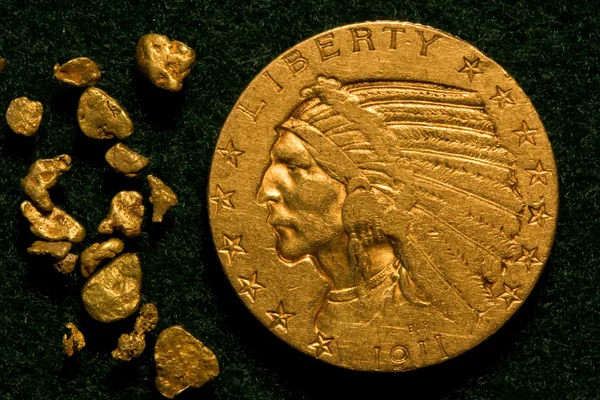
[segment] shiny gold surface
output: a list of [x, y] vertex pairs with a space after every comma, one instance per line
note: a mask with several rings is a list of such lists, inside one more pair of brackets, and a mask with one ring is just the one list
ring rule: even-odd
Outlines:
[[27, 249], [28, 253], [35, 255], [49, 255], [55, 258], [60, 259], [64, 259], [69, 252], [72, 246], [71, 242], [56, 242], [36, 241]]
[[64, 334], [62, 341], [63, 349], [64, 353], [69, 357], [73, 356], [75, 352], [82, 350], [86, 345], [85, 338], [83, 334], [79, 331], [75, 324], [71, 323], [67, 323], [66, 326], [70, 331], [70, 335]]
[[49, 196], [48, 189], [52, 187], [56, 184], [58, 177], [71, 168], [71, 159], [69, 155], [64, 154], [51, 159], [41, 159], [36, 161], [30, 168], [28, 175], [22, 180], [21, 185], [26, 194], [32, 199], [41, 210], [46, 211], [51, 211], [54, 205]]
[[93, 139], [109, 139], [116, 137], [121, 140], [132, 134], [134, 129], [133, 124], [127, 113], [119, 103], [105, 92], [95, 87], [90, 87], [84, 91], [80, 98], [77, 111], [77, 119], [80, 128], [85, 135]]
[[167, 36], [156, 34], [148, 34], [140, 37], [136, 50], [136, 58], [139, 68], [144, 74], [155, 86], [173, 92], [181, 90], [184, 78], [188, 76], [195, 61], [196, 57], [194, 50], [183, 43], [175, 40], [170, 40]]
[[20, 97], [11, 101], [6, 113], [6, 120], [11, 130], [16, 133], [25, 136], [32, 136], [38, 131], [43, 115], [43, 107], [41, 102], [31, 100], [26, 97]]
[[153, 205], [154, 209], [152, 220], [154, 223], [162, 222], [164, 215], [169, 209], [169, 208], [178, 204], [178, 200], [176, 195], [166, 184], [156, 177], [152, 175], [148, 175], [147, 177], [151, 190], [151, 194], [150, 201]]
[[74, 271], [77, 262], [79, 257], [78, 255], [70, 253], [66, 257], [59, 261], [54, 264], [54, 268], [59, 272], [63, 274], [68, 274]]
[[67, 84], [78, 87], [85, 87], [93, 85], [101, 78], [101, 71], [95, 62], [86, 57], [78, 57], [67, 62], [61, 65], [57, 64], [54, 67], [54, 75], [56, 79]]
[[532, 290], [549, 255], [555, 231], [558, 206], [557, 171], [545, 129], [529, 99], [510, 75], [474, 47], [441, 31], [415, 24], [383, 21], [345, 26], [317, 35], [291, 48], [260, 72], [237, 101], [220, 134], [212, 165], [209, 186], [209, 213], [214, 241], [227, 276], [249, 309], [273, 333], [296, 348], [325, 362], [355, 370], [404, 371], [435, 364], [463, 353], [491, 335], [513, 315]]
[[158, 313], [154, 304], [150, 303], [143, 305], [140, 310], [140, 314], [136, 320], [134, 330], [131, 334], [122, 334], [118, 340], [118, 347], [111, 353], [113, 358], [120, 360], [127, 361], [140, 356], [143, 352], [146, 345], [145, 338], [145, 334], [155, 328], [158, 322]]
[[43, 239], [51, 241], [59, 241], [66, 240], [77, 243], [82, 241], [85, 237], [86, 233], [85, 228], [66, 212], [55, 206], [49, 214], [42, 214], [30, 201], [23, 201], [21, 204], [21, 210], [23, 214], [28, 220], [31, 225], [30, 228], [32, 233]]
[[108, 164], [117, 172], [129, 177], [136, 177], [140, 171], [148, 165], [149, 161], [147, 158], [135, 152], [125, 145], [121, 143], [117, 143], [106, 152], [105, 157]]
[[85, 284], [82, 290], [82, 298], [85, 308], [91, 317], [101, 322], [113, 322], [130, 316], [138, 309], [141, 299], [142, 272], [139, 259], [136, 254], [124, 254], [119, 257], [90, 277]]
[[117, 238], [112, 238], [102, 243], [95, 243], [82, 252], [80, 262], [81, 272], [83, 276], [87, 278], [93, 273], [103, 260], [110, 258], [113, 258], [124, 250], [124, 245], [123, 241]]
[[119, 230], [128, 238], [139, 236], [141, 233], [144, 211], [143, 198], [138, 192], [130, 191], [122, 191], [115, 195], [112, 199], [108, 216], [101, 223], [98, 229], [99, 233], [106, 234], [113, 234], [114, 230]]
[[189, 387], [198, 388], [215, 377], [219, 374], [219, 367], [216, 357], [212, 351], [206, 347], [197, 339], [180, 326], [171, 326], [161, 332], [155, 346], [155, 359], [157, 372], [156, 387], [163, 396], [171, 399]]

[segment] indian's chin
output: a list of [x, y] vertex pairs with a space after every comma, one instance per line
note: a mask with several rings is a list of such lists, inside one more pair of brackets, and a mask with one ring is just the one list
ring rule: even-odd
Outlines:
[[276, 235], [277, 239], [276, 248], [277, 253], [280, 259], [287, 264], [291, 264], [299, 262], [305, 259], [310, 255], [307, 252], [305, 247], [296, 238], [292, 237], [288, 237], [277, 232]]

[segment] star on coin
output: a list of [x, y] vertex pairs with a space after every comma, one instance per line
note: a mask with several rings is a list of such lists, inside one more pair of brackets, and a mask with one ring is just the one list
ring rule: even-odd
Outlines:
[[546, 175], [551, 174], [551, 170], [546, 170], [544, 169], [541, 161], [538, 161], [534, 169], [525, 169], [526, 172], [531, 175], [530, 186], [531, 186], [537, 183], [540, 183], [547, 186], [547, 180]]
[[270, 325], [270, 329], [275, 329], [276, 327], [280, 327], [284, 333], [287, 333], [288, 325], [288, 319], [292, 318], [296, 314], [294, 313], [286, 312], [283, 305], [283, 301], [280, 301], [277, 311], [267, 311], [267, 313], [272, 320]]
[[239, 282], [242, 287], [238, 294], [242, 295], [243, 294], [248, 295], [252, 302], [254, 302], [256, 298], [256, 295], [259, 290], [265, 289], [265, 286], [257, 282], [257, 271], [255, 271], [253, 275], [247, 278], [241, 276], [237, 277]]
[[522, 255], [516, 261], [524, 263], [528, 271], [533, 267], [538, 267], [542, 265], [541, 260], [537, 256], [538, 247], [535, 247], [530, 250], [521, 245], [522, 249]]
[[535, 203], [531, 206], [528, 206], [531, 216], [528, 222], [531, 225], [536, 224], [541, 227], [545, 226], [544, 225], [546, 220], [552, 218], [552, 216], [546, 212], [545, 203], [545, 199], [542, 197], [539, 201]]
[[502, 89], [498, 86], [496, 86], [496, 93], [494, 96], [490, 97], [490, 100], [497, 102], [498, 105], [500, 109], [502, 109], [507, 105], [515, 105], [516, 103], [512, 97], [510, 93], [512, 89], [507, 89], [506, 91]]
[[307, 346], [314, 351], [317, 358], [319, 358], [323, 355], [327, 355], [332, 356], [332, 353], [329, 347], [330, 342], [332, 342], [334, 338], [327, 338], [323, 336], [321, 332], [317, 332], [317, 340], [309, 345]]
[[472, 61], [465, 57], [463, 57], [464, 65], [461, 69], [458, 70], [459, 73], [466, 73], [470, 82], [472, 82], [476, 74], [480, 74], [484, 73], [479, 69], [480, 58], [476, 58]]
[[230, 198], [235, 194], [235, 191], [228, 192], [224, 192], [222, 188], [217, 183], [216, 188], [216, 192], [209, 200], [216, 204], [217, 215], [223, 208], [230, 209], [235, 209], [235, 208]]
[[531, 129], [527, 124], [525, 120], [522, 120], [521, 130], [513, 130], [512, 132], [517, 135], [519, 140], [518, 144], [520, 147], [523, 143], [528, 142], [536, 146], [535, 135], [539, 129]]
[[516, 287], [513, 288], [506, 284], [504, 284], [504, 292], [497, 297], [505, 300], [508, 309], [515, 302], [519, 303], [523, 301], [516, 295], [516, 291], [520, 288]]
[[226, 158], [226, 161], [236, 168], [238, 167], [238, 158], [246, 152], [243, 151], [235, 148], [235, 147], [231, 138], [225, 148], [217, 148], [217, 152]]
[[230, 238], [227, 234], [223, 234], [223, 247], [219, 248], [219, 252], [226, 253], [228, 254], [230, 262], [233, 261], [234, 257], [238, 254], [246, 254], [247, 252], [242, 248], [240, 244], [242, 239], [242, 235], [234, 238]]

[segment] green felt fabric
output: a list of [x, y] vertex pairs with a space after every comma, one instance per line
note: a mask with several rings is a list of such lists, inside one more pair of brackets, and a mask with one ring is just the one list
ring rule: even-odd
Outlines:
[[[106, 214], [111, 197], [117, 190], [138, 189], [147, 197], [149, 191], [144, 180], [119, 178], [105, 166], [103, 155], [110, 143], [91, 141], [79, 133], [74, 115], [80, 90], [63, 86], [52, 78], [52, 65], [85, 54], [99, 63], [104, 74], [99, 86], [119, 100], [132, 116], [137, 131], [125, 143], [153, 160], [148, 170], [164, 179], [179, 195], [180, 203], [160, 227], [146, 221], [143, 236], [126, 244], [129, 250], [139, 251], [144, 265], [144, 300], [156, 302], [161, 318], [158, 329], [149, 335], [150, 351], [160, 329], [181, 323], [216, 352], [223, 372], [212, 384], [179, 397], [183, 399], [373, 399], [384, 398], [499, 399], [600, 399], [600, 248], [597, 235], [600, 229], [600, 159], [599, 32], [598, 2], [577, 1], [485, 2], [460, 1], [318, 0], [290, 1], [213, 0], [200, 1], [170, 0], [152, 2], [95, 0], [85, 2], [0, 0], [0, 54], [9, 60], [0, 78], [0, 110], [5, 110], [11, 99], [25, 94], [44, 103], [45, 114], [39, 134], [33, 138], [17, 137], [0, 121], [0, 399], [158, 399], [152, 350], [133, 362], [118, 363], [109, 356], [120, 333], [131, 330], [132, 319], [107, 326], [92, 321], [82, 308], [79, 293], [83, 280], [78, 273], [67, 277], [54, 272], [48, 262], [27, 255], [26, 248], [34, 239], [17, 207], [24, 198], [19, 183], [33, 161], [63, 153], [73, 156], [73, 167], [52, 191], [54, 200], [88, 226], [88, 238], [76, 250], [102, 238], [94, 230]], [[356, 373], [325, 365], [293, 350], [262, 327], [238, 300], [219, 264], [210, 236], [206, 208], [206, 185], [213, 149], [221, 126], [239, 94], [259, 70], [286, 49], [305, 38], [341, 24], [378, 19], [405, 20], [434, 26], [471, 42], [509, 71], [529, 96], [539, 112], [552, 141], [560, 174], [561, 212], [553, 255], [533, 294], [510, 322], [489, 340], [463, 356], [434, 367], [403, 374]], [[135, 69], [134, 50], [139, 35], [156, 31], [185, 42], [197, 51], [199, 59], [182, 93], [170, 94], [153, 89]], [[87, 334], [88, 346], [80, 355], [66, 361], [59, 345], [67, 321], [76, 321]]]

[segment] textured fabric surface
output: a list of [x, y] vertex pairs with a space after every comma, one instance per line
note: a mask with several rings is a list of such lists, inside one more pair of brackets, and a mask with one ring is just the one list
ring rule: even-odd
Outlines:
[[[212, 349], [220, 360], [221, 374], [213, 383], [179, 398], [232, 399], [372, 399], [381, 398], [502, 399], [591, 399], [600, 397], [600, 247], [596, 236], [600, 228], [599, 88], [600, 22], [595, 1], [517, 2], [342, 0], [267, 1], [225, 0], [152, 2], [95, 0], [85, 2], [0, 0], [0, 55], [9, 61], [0, 78], [0, 110], [5, 110], [12, 98], [25, 95], [44, 103], [45, 116], [36, 138], [17, 137], [0, 121], [0, 399], [158, 399], [152, 350], [159, 330], [180, 323]], [[221, 126], [239, 94], [259, 70], [287, 48], [312, 35], [342, 24], [378, 19], [403, 20], [434, 26], [471, 42], [511, 73], [537, 107], [553, 145], [560, 175], [561, 210], [554, 252], [535, 290], [516, 316], [488, 341], [459, 357], [437, 366], [402, 374], [355, 373], [323, 364], [293, 350], [261, 326], [236, 297], [219, 264], [208, 227], [206, 185], [213, 149]], [[109, 325], [97, 324], [86, 315], [78, 295], [84, 279], [77, 273], [65, 277], [53, 271], [49, 262], [27, 255], [26, 248], [34, 239], [17, 207], [25, 197], [18, 184], [34, 160], [67, 153], [73, 157], [73, 167], [51, 192], [54, 200], [88, 227], [86, 242], [75, 247], [78, 252], [101, 237], [95, 229], [106, 214], [111, 197], [119, 190], [131, 189], [150, 194], [145, 180], [120, 178], [105, 165], [103, 154], [111, 144], [89, 140], [77, 128], [75, 112], [80, 89], [65, 87], [52, 78], [52, 65], [84, 54], [99, 63], [104, 74], [98, 86], [120, 101], [131, 115], [137, 131], [124, 143], [152, 160], [147, 170], [161, 178], [178, 193], [180, 202], [161, 225], [152, 225], [148, 211], [142, 236], [126, 243], [127, 251], [139, 251], [144, 270], [143, 300], [156, 302], [161, 318], [142, 357], [128, 363], [115, 362], [109, 355], [121, 333], [132, 329], [133, 319]], [[181, 93], [171, 94], [152, 88], [135, 69], [135, 45], [140, 34], [159, 32], [185, 42], [197, 51], [199, 58]], [[76, 322], [87, 336], [88, 346], [72, 360], [63, 357], [60, 341], [68, 321]]]

